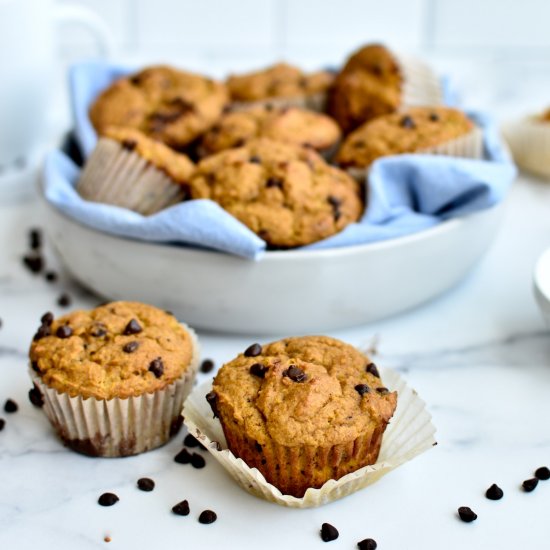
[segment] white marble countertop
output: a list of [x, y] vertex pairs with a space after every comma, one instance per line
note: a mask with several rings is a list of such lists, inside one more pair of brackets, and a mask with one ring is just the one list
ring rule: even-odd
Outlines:
[[[22, 268], [21, 257], [26, 250], [28, 228], [41, 225], [43, 213], [33, 200], [3, 203], [0, 207], [0, 402], [11, 397], [21, 406], [16, 414], [0, 413], [7, 423], [0, 435], [0, 549], [54, 548], [58, 550], [102, 548], [323, 548], [318, 532], [323, 521], [338, 527], [341, 536], [329, 548], [354, 548], [359, 539], [376, 538], [380, 550], [521, 548], [539, 550], [549, 548], [550, 481], [540, 483], [533, 493], [524, 493], [519, 486], [537, 467], [550, 464], [550, 339], [533, 298], [531, 276], [535, 260], [550, 243], [550, 184], [522, 176], [511, 191], [503, 226], [491, 251], [458, 287], [419, 309], [381, 322], [332, 334], [358, 346], [376, 342], [378, 363], [398, 369], [426, 401], [438, 430], [438, 446], [383, 478], [373, 486], [333, 504], [310, 510], [284, 509], [251, 496], [239, 489], [211, 457], [202, 471], [172, 462], [181, 445], [184, 431], [162, 449], [127, 459], [90, 459], [71, 452], [59, 444], [43, 414], [28, 403], [27, 347], [44, 311], [62, 312], [55, 299], [66, 289], [73, 298], [73, 307], [91, 307], [99, 301], [71, 282], [66, 272], [54, 285]], [[219, 366], [257, 338], [237, 337], [200, 333], [204, 355], [213, 358]], [[457, 520], [456, 509], [469, 505], [480, 517], [469, 525]], [[116, 492], [121, 501], [111, 508], [98, 507], [97, 498], [105, 491]], [[500, 502], [487, 501], [483, 493], [493, 482], [501, 486], [506, 494]], [[188, 498], [192, 512], [187, 518], [170, 514], [171, 506]], [[216, 511], [219, 520], [211, 525], [198, 524], [197, 515], [206, 507]], [[134, 485], [144, 475], [156, 481], [156, 491], [143, 494]], [[58, 270], [55, 258], [48, 252], [48, 264]]]

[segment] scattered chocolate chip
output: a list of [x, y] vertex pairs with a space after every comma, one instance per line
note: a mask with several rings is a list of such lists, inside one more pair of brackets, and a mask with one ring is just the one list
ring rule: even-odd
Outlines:
[[320, 531], [321, 539], [325, 542], [329, 542], [335, 540], [339, 537], [339, 532], [335, 527], [328, 523], [323, 523]]
[[2, 431], [4, 429], [5, 425], [5, 420], [1, 418], [0, 419], [0, 431]]
[[219, 412], [217, 406], [217, 395], [213, 390], [206, 395], [206, 399], [209, 404], [210, 404], [214, 417], [214, 418], [219, 417]]
[[145, 492], [149, 492], [153, 491], [155, 487], [155, 483], [152, 479], [148, 478], [139, 478], [137, 482], [137, 486], [140, 490]]
[[129, 151], [133, 151], [136, 147], [137, 145], [137, 141], [132, 139], [124, 139], [121, 143], [122, 147], [127, 150]]
[[28, 394], [30, 402], [36, 407], [41, 408], [44, 404], [44, 399], [42, 394], [36, 385], [34, 385], [34, 386], [31, 390], [30, 389]]
[[535, 472], [535, 476], [540, 480], [546, 480], [550, 479], [550, 469], [547, 467], [539, 467]]
[[523, 490], [526, 492], [531, 492], [537, 487], [539, 479], [535, 478], [525, 480], [522, 484]]
[[177, 504], [172, 507], [172, 512], [177, 515], [181, 516], [185, 516], [189, 515], [190, 511], [189, 504], [187, 500], [183, 500]]
[[[131, 353], [135, 352], [138, 348], [140, 343], [136, 341], [132, 341], [127, 343], [122, 348], [125, 353]], [[149, 370], [151, 370], [151, 366], [150, 364]]]
[[119, 501], [119, 497], [113, 493], [104, 493], [99, 497], [98, 502], [101, 506], [105, 506], [106, 507], [114, 505], [115, 503]]
[[162, 360], [161, 357], [157, 357], [152, 361], [151, 362], [148, 368], [149, 371], [153, 373], [156, 378], [161, 378], [164, 372], [164, 365]]
[[210, 510], [204, 510], [199, 516], [198, 521], [202, 524], [209, 524], [213, 523], [217, 520], [217, 516], [216, 513]]
[[370, 389], [368, 385], [366, 384], [359, 384], [355, 386], [355, 390], [359, 393], [360, 396], [362, 396], [367, 393], [370, 393]]
[[201, 469], [205, 467], [206, 463], [204, 457], [196, 453], [192, 453], [191, 456], [191, 461], [190, 461], [192, 466], [197, 469]]
[[73, 334], [72, 328], [68, 325], [62, 325], [60, 326], [59, 326], [56, 332], [56, 336], [63, 339], [68, 338]]
[[429, 119], [434, 122], [435, 122], [439, 120], [439, 115], [436, 113], [432, 113], [429, 115]]
[[381, 395], [387, 395], [389, 392], [388, 388], [384, 387], [379, 387], [377, 388], [376, 389], [377, 393], [378, 393]]
[[32, 255], [24, 255], [23, 260], [24, 265], [28, 268], [28, 270], [35, 274], [41, 272], [44, 266], [44, 262], [43, 258], [39, 255], [34, 254]]
[[142, 332], [142, 328], [136, 319], [132, 319], [126, 326], [123, 332], [124, 335], [130, 335], [137, 334], [141, 332]]
[[262, 347], [259, 343], [255, 343], [251, 345], [244, 351], [244, 356], [247, 357], [254, 357], [259, 356], [262, 352]]
[[250, 157], [249, 162], [252, 163], [257, 164], [261, 164], [261, 159], [259, 156], [255, 155], [254, 155]]
[[58, 274], [54, 271], [47, 271], [44, 276], [46, 281], [52, 283], [56, 282], [58, 279]]
[[280, 189], [283, 189], [284, 182], [280, 179], [271, 177], [267, 179], [265, 185], [267, 188], [271, 188], [276, 187]]
[[307, 378], [306, 373], [301, 369], [293, 365], [287, 369], [283, 372], [283, 376], [290, 378], [293, 382], [304, 382]]
[[107, 331], [106, 326], [101, 323], [96, 323], [98, 324], [94, 325], [90, 332], [91, 336], [96, 337], [102, 337], [106, 335]]
[[200, 444], [199, 440], [196, 438], [191, 434], [187, 434], [185, 438], [183, 444], [190, 448], [198, 447]]
[[18, 408], [18, 406], [16, 402], [11, 399], [7, 399], [4, 405], [4, 411], [7, 413], [13, 413], [17, 412]]
[[357, 543], [357, 547], [361, 550], [376, 550], [377, 548], [377, 544], [375, 540], [370, 538], [367, 538]]
[[204, 359], [206, 360], [203, 360], [200, 367], [200, 371], [203, 373], [208, 373], [212, 371], [215, 365], [213, 360], [209, 359]]
[[41, 317], [41, 321], [42, 325], [46, 325], [49, 326], [53, 323], [54, 317], [52, 313], [51, 312], [47, 312]]
[[485, 494], [486, 498], [490, 500], [501, 500], [504, 494], [501, 488], [496, 485], [497, 484], [492, 484], [487, 490]]
[[65, 293], [63, 293], [58, 297], [57, 304], [61, 307], [66, 307], [70, 306], [72, 301], [69, 295]]
[[32, 250], [36, 250], [42, 247], [42, 233], [40, 229], [36, 228], [32, 228], [29, 232], [29, 246]]
[[414, 129], [416, 126], [413, 119], [408, 115], [406, 115], [402, 117], [400, 121], [400, 125], [404, 128]]
[[478, 516], [468, 507], [459, 507], [458, 510], [458, 514], [460, 518], [463, 522], [469, 523], [472, 522], [477, 519]]
[[35, 341], [41, 340], [40, 339], [51, 335], [51, 330], [49, 326], [45, 325], [41, 325], [38, 329], [33, 338], [34, 342]]
[[259, 363], [256, 363], [251, 366], [249, 370], [250, 374], [251, 374], [260, 378], [264, 378], [265, 377], [265, 373], [269, 370], [269, 367]]
[[374, 363], [370, 362], [366, 367], [366, 372], [371, 374], [379, 378], [380, 378], [380, 375], [377, 367]]
[[174, 458], [174, 461], [179, 464], [187, 464], [191, 463], [191, 460], [192, 456], [187, 449], [183, 448]]

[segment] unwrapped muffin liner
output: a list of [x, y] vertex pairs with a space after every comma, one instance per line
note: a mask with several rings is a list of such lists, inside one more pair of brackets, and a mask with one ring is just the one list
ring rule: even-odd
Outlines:
[[214, 419], [210, 406], [204, 397], [211, 389], [212, 383], [208, 382], [201, 385], [186, 399], [183, 411], [184, 422], [190, 432], [202, 442], [208, 450], [244, 490], [258, 497], [284, 506], [296, 508], [310, 508], [331, 502], [353, 493], [375, 482], [384, 475], [435, 445], [435, 429], [425, 404], [413, 389], [394, 371], [387, 369], [381, 369], [382, 378], [386, 387], [398, 393], [398, 402], [396, 411], [383, 436], [380, 453], [375, 464], [364, 467], [337, 480], [328, 480], [320, 489], [309, 488], [302, 498], [282, 494], [280, 490], [267, 482], [262, 474], [255, 468], [251, 468], [241, 459], [236, 457], [228, 448], [222, 427], [218, 419]]
[[550, 179], [550, 122], [544, 122], [539, 120], [537, 116], [534, 116], [506, 125], [503, 129], [504, 136], [510, 147], [515, 161], [520, 168], [545, 178]]
[[128, 149], [115, 140], [103, 137], [99, 139], [96, 147], [87, 161], [77, 185], [78, 192], [86, 200], [124, 207], [144, 215], [151, 215], [173, 204], [180, 202], [185, 197], [185, 187], [175, 182], [161, 170], [142, 157], [136, 152]]
[[29, 369], [32, 380], [43, 396], [44, 403], [43, 410], [59, 436], [67, 446], [78, 452], [92, 456], [111, 457], [131, 456], [154, 449], [166, 443], [177, 431], [181, 425], [180, 415], [183, 402], [192, 389], [200, 358], [200, 349], [195, 332], [186, 325], [182, 324], [191, 337], [193, 348], [191, 362], [181, 377], [161, 390], [129, 398], [114, 398], [107, 400], [77, 396], [72, 397], [46, 385], [34, 370]]

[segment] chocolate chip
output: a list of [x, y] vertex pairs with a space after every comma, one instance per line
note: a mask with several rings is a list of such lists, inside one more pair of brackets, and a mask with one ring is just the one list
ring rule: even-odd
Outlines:
[[366, 372], [371, 374], [379, 378], [380, 378], [380, 375], [377, 367], [374, 363], [370, 362], [366, 367]]
[[213, 523], [217, 520], [217, 516], [216, 513], [210, 510], [204, 510], [199, 516], [198, 521], [202, 524], [209, 524]]
[[181, 516], [185, 516], [189, 515], [190, 511], [189, 504], [187, 500], [183, 500], [177, 504], [172, 507], [172, 512], [177, 515]]
[[357, 384], [354, 389], [358, 392], [360, 396], [362, 396], [367, 393], [370, 393], [370, 389], [368, 385], [366, 384]]
[[416, 128], [416, 124], [415, 124], [413, 119], [408, 115], [406, 115], [401, 118], [400, 123], [400, 124], [403, 128], [407, 128], [412, 129]]
[[203, 373], [208, 373], [212, 371], [215, 365], [213, 360], [209, 359], [204, 359], [206, 360], [203, 360], [200, 367], [200, 371]]
[[375, 540], [370, 538], [361, 541], [357, 543], [357, 547], [361, 550], [376, 550], [377, 548], [377, 544]]
[[429, 116], [429, 118], [430, 120], [435, 122], [439, 120], [439, 115], [436, 113], [431, 113]]
[[205, 467], [206, 463], [205, 458], [200, 455], [196, 453], [192, 453], [191, 455], [191, 459], [190, 461], [192, 466], [197, 469], [201, 469]]
[[96, 323], [98, 324], [94, 325], [90, 332], [90, 334], [94, 337], [102, 337], [106, 335], [107, 331], [106, 326], [101, 323]]
[[38, 329], [33, 338], [34, 342], [35, 341], [41, 340], [40, 339], [51, 335], [51, 330], [49, 326], [45, 325], [41, 325]]
[[106, 507], [114, 505], [115, 503], [119, 501], [119, 497], [113, 493], [104, 493], [99, 497], [98, 502], [101, 506], [105, 506]]
[[261, 162], [262, 162], [260, 157], [256, 155], [254, 155], [250, 157], [249, 162], [252, 163], [257, 164], [261, 164]]
[[142, 332], [142, 328], [136, 319], [132, 319], [126, 326], [123, 332], [124, 335], [130, 335], [137, 334], [141, 332]]
[[152, 479], [148, 478], [139, 478], [137, 482], [137, 486], [140, 490], [145, 492], [149, 492], [153, 491], [155, 487], [155, 483]]
[[271, 177], [267, 179], [265, 184], [267, 188], [271, 188], [276, 187], [280, 189], [283, 189], [284, 182], [280, 179]]
[[44, 400], [43, 396], [41, 392], [35, 384], [34, 386], [31, 390], [30, 389], [28, 394], [30, 402], [36, 407], [41, 408], [44, 404]]
[[35, 372], [40, 373], [40, 368], [39, 370], [38, 362], [36, 361], [32, 361], [31, 363], [31, 367]]
[[57, 304], [61, 307], [69, 307], [72, 301], [69, 295], [65, 293], [63, 293], [58, 297]]
[[257, 442], [254, 443], [254, 444], [257, 452], [262, 453], [263, 451], [262, 445]]
[[201, 445], [198, 439], [196, 438], [191, 434], [187, 434], [185, 438], [183, 443], [188, 447], [192, 448], [197, 447]]
[[283, 372], [283, 376], [290, 378], [293, 382], [303, 382], [307, 379], [307, 375], [303, 370], [293, 365], [287, 369]]
[[4, 411], [7, 413], [13, 413], [17, 412], [18, 408], [18, 406], [16, 402], [11, 399], [7, 399], [4, 405]]
[[58, 279], [58, 274], [54, 271], [47, 271], [45, 274], [45, 280], [48, 282], [53, 283], [57, 281]]
[[214, 418], [219, 417], [219, 413], [217, 405], [217, 395], [213, 390], [206, 395], [206, 399], [209, 404], [210, 404], [214, 417]]
[[[132, 341], [127, 343], [122, 348], [125, 353], [131, 353], [135, 352], [138, 348], [140, 343], [136, 341]], [[151, 364], [148, 369], [151, 370]]]
[[170, 437], [175, 436], [179, 431], [180, 430], [183, 423], [183, 416], [179, 415], [171, 421], [171, 423], [169, 433]]
[[485, 494], [486, 498], [490, 500], [499, 500], [503, 497], [504, 493], [503, 493], [502, 489], [495, 484], [492, 484], [487, 490]]
[[2, 431], [4, 429], [5, 425], [5, 420], [1, 418], [0, 419], [0, 431]]
[[191, 460], [192, 456], [187, 449], [183, 448], [174, 458], [174, 461], [179, 464], [187, 464], [191, 463]]
[[132, 139], [124, 139], [121, 143], [122, 147], [127, 150], [129, 151], [133, 151], [136, 147], [137, 145], [137, 141]]
[[535, 478], [530, 478], [532, 479], [525, 480], [522, 484], [523, 490], [526, 492], [531, 492], [537, 487], [539, 479]]
[[244, 356], [247, 357], [254, 357], [259, 356], [262, 352], [262, 347], [259, 343], [255, 343], [251, 345], [244, 351]]
[[361, 140], [358, 140], [351, 143], [351, 144], [353, 148], [361, 148], [365, 146], [365, 142]]
[[546, 480], [550, 479], [550, 469], [546, 467], [539, 467], [535, 472], [535, 476], [540, 480]]
[[69, 338], [73, 333], [73, 331], [71, 327], [67, 325], [63, 325], [59, 326], [56, 332], [56, 336], [62, 339]]
[[164, 372], [164, 365], [162, 360], [161, 357], [157, 357], [152, 361], [151, 362], [148, 368], [149, 371], [153, 373], [156, 378], [161, 378]]
[[339, 532], [335, 527], [328, 523], [323, 523], [320, 531], [321, 539], [325, 542], [329, 542], [335, 540], [339, 537]]
[[476, 520], [478, 516], [468, 507], [459, 507], [458, 510], [458, 514], [460, 518], [463, 522], [469, 523], [474, 521]]
[[384, 387], [378, 387], [377, 389], [376, 387], [376, 392], [383, 396], [383, 395], [387, 395], [389, 392], [388, 388]]
[[264, 378], [266, 373], [269, 369], [270, 368], [260, 363], [256, 363], [251, 366], [249, 370], [250, 374], [251, 374], [260, 378]]
[[35, 274], [41, 272], [44, 266], [44, 260], [40, 255], [34, 254], [32, 255], [24, 255], [23, 260], [24, 265], [28, 268], [28, 270]]
[[36, 250], [40, 248], [42, 245], [42, 234], [41, 230], [37, 228], [34, 228], [29, 231], [29, 245], [32, 250]]
[[50, 326], [53, 322], [54, 318], [53, 314], [51, 312], [47, 312], [41, 317], [41, 321], [42, 325]]
[[335, 221], [339, 220], [341, 216], [341, 212], [340, 208], [342, 203], [341, 199], [338, 198], [333, 196], [328, 196], [327, 198], [327, 202], [332, 206], [333, 214]]

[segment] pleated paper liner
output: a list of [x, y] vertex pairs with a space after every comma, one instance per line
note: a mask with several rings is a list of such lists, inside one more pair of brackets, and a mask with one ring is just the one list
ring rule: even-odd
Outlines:
[[121, 144], [115, 140], [103, 137], [99, 139], [98, 144], [87, 161], [77, 185], [77, 190], [84, 199], [94, 202], [104, 203], [126, 208], [144, 215], [151, 215], [171, 205], [179, 202], [184, 198], [186, 190], [183, 186], [175, 182], [162, 171], [140, 156], [137, 152], [128, 150]]
[[213, 419], [212, 410], [204, 397], [212, 388], [212, 382], [204, 383], [193, 391], [186, 401], [183, 410], [184, 422], [190, 432], [201, 441], [215, 458], [244, 490], [258, 497], [284, 506], [296, 508], [310, 508], [331, 502], [353, 493], [379, 480], [381, 477], [435, 445], [435, 429], [425, 404], [413, 389], [394, 371], [382, 368], [382, 378], [386, 387], [398, 393], [398, 402], [396, 411], [382, 439], [382, 445], [377, 462], [346, 475], [338, 480], [329, 480], [319, 489], [309, 488], [302, 498], [282, 494], [280, 490], [267, 482], [262, 474], [255, 468], [251, 468], [228, 449], [221, 424], [218, 419]]
[[514, 160], [520, 168], [537, 175], [550, 179], [550, 122], [539, 121], [537, 116], [533, 116], [504, 126], [503, 131], [504, 136], [512, 151]]
[[403, 75], [403, 87], [402, 108], [407, 108], [413, 106], [434, 106], [443, 105], [444, 101], [443, 89], [440, 78], [429, 65], [417, 58], [401, 55], [396, 56]]
[[191, 336], [193, 347], [191, 363], [181, 377], [163, 389], [155, 392], [127, 398], [115, 398], [104, 400], [94, 398], [72, 397], [66, 393], [62, 393], [46, 385], [34, 370], [29, 369], [32, 381], [42, 394], [44, 399], [43, 410], [59, 436], [68, 447], [76, 451], [90, 456], [117, 457], [136, 455], [163, 445], [176, 433], [181, 425], [180, 415], [183, 402], [191, 391], [199, 364], [200, 352], [198, 341], [194, 331], [183, 324], [184, 328]]

